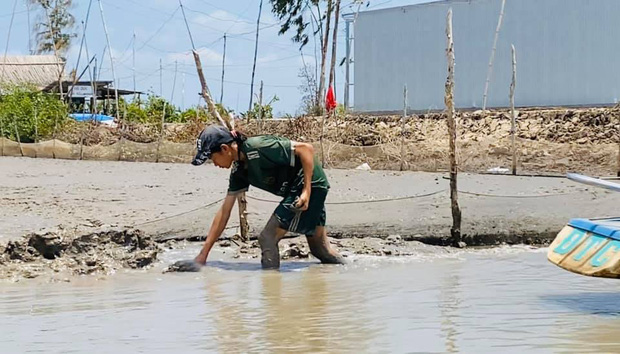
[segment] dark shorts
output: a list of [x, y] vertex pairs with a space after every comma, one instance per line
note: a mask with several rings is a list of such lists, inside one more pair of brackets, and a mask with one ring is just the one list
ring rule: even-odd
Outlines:
[[285, 196], [276, 209], [274, 213], [282, 228], [290, 232], [307, 235], [314, 235], [316, 226], [326, 226], [326, 217], [325, 202], [328, 191], [326, 188], [312, 188], [309, 203], [309, 208], [305, 211], [299, 211], [294, 208], [296, 198], [301, 195], [302, 189], [293, 189], [289, 194]]

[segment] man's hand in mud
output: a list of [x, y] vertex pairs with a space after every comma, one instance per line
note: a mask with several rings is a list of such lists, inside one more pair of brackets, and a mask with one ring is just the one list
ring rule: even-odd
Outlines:
[[308, 191], [304, 190], [298, 198], [296, 198], [295, 208], [302, 211], [306, 211], [309, 208], [310, 191]]
[[168, 267], [165, 272], [199, 272], [204, 265], [198, 262], [193, 259], [189, 260], [184, 260], [178, 261]]

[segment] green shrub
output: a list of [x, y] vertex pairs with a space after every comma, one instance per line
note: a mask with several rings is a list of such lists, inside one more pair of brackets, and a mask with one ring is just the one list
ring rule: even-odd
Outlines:
[[0, 118], [1, 124], [0, 136], [8, 138], [17, 141], [17, 133], [22, 142], [33, 142], [37, 139], [47, 139], [52, 137], [56, 127], [56, 131], [60, 130], [67, 120], [68, 114], [67, 107], [56, 95], [40, 92], [33, 86], [21, 86], [14, 85], [3, 87], [0, 92]]

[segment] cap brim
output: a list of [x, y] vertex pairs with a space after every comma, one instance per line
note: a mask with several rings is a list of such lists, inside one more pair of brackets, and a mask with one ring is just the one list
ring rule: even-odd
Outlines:
[[199, 166], [203, 164], [209, 159], [211, 154], [208, 152], [199, 152], [194, 158], [191, 163], [195, 166]]

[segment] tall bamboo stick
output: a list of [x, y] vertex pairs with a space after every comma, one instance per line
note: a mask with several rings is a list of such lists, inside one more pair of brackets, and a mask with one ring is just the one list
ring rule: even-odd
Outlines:
[[458, 202], [458, 197], [457, 178], [458, 168], [456, 158], [456, 129], [454, 99], [454, 71], [455, 63], [454, 46], [452, 28], [452, 16], [453, 18], [452, 8], [448, 10], [446, 31], [447, 39], [447, 47], [448, 75], [445, 87], [445, 101], [447, 112], [447, 121], [449, 133], [450, 181], [451, 211], [452, 209], [453, 224], [451, 230], [452, 243], [456, 246], [462, 246], [461, 231], [461, 213]]
[[485, 110], [487, 105], [488, 91], [493, 69], [493, 64], [496, 51], [497, 44], [498, 38], [502, 23], [504, 15], [505, 6], [506, 0], [502, 0], [501, 8], [495, 33], [494, 39], [491, 56], [489, 61], [487, 74], [484, 91], [483, 100], [483, 110]]
[[514, 45], [511, 46], [512, 52], [512, 80], [510, 88], [510, 94], [511, 116], [511, 127], [512, 151], [512, 174], [515, 175], [517, 174], [517, 165], [516, 142], [516, 116], [514, 95], [516, 86], [516, 53]]
[[404, 171], [405, 159], [405, 132], [407, 113], [407, 102], [408, 96], [407, 85], [405, 84], [403, 93], [404, 99], [403, 111], [403, 115], [401, 119], [401, 158], [400, 171]]

